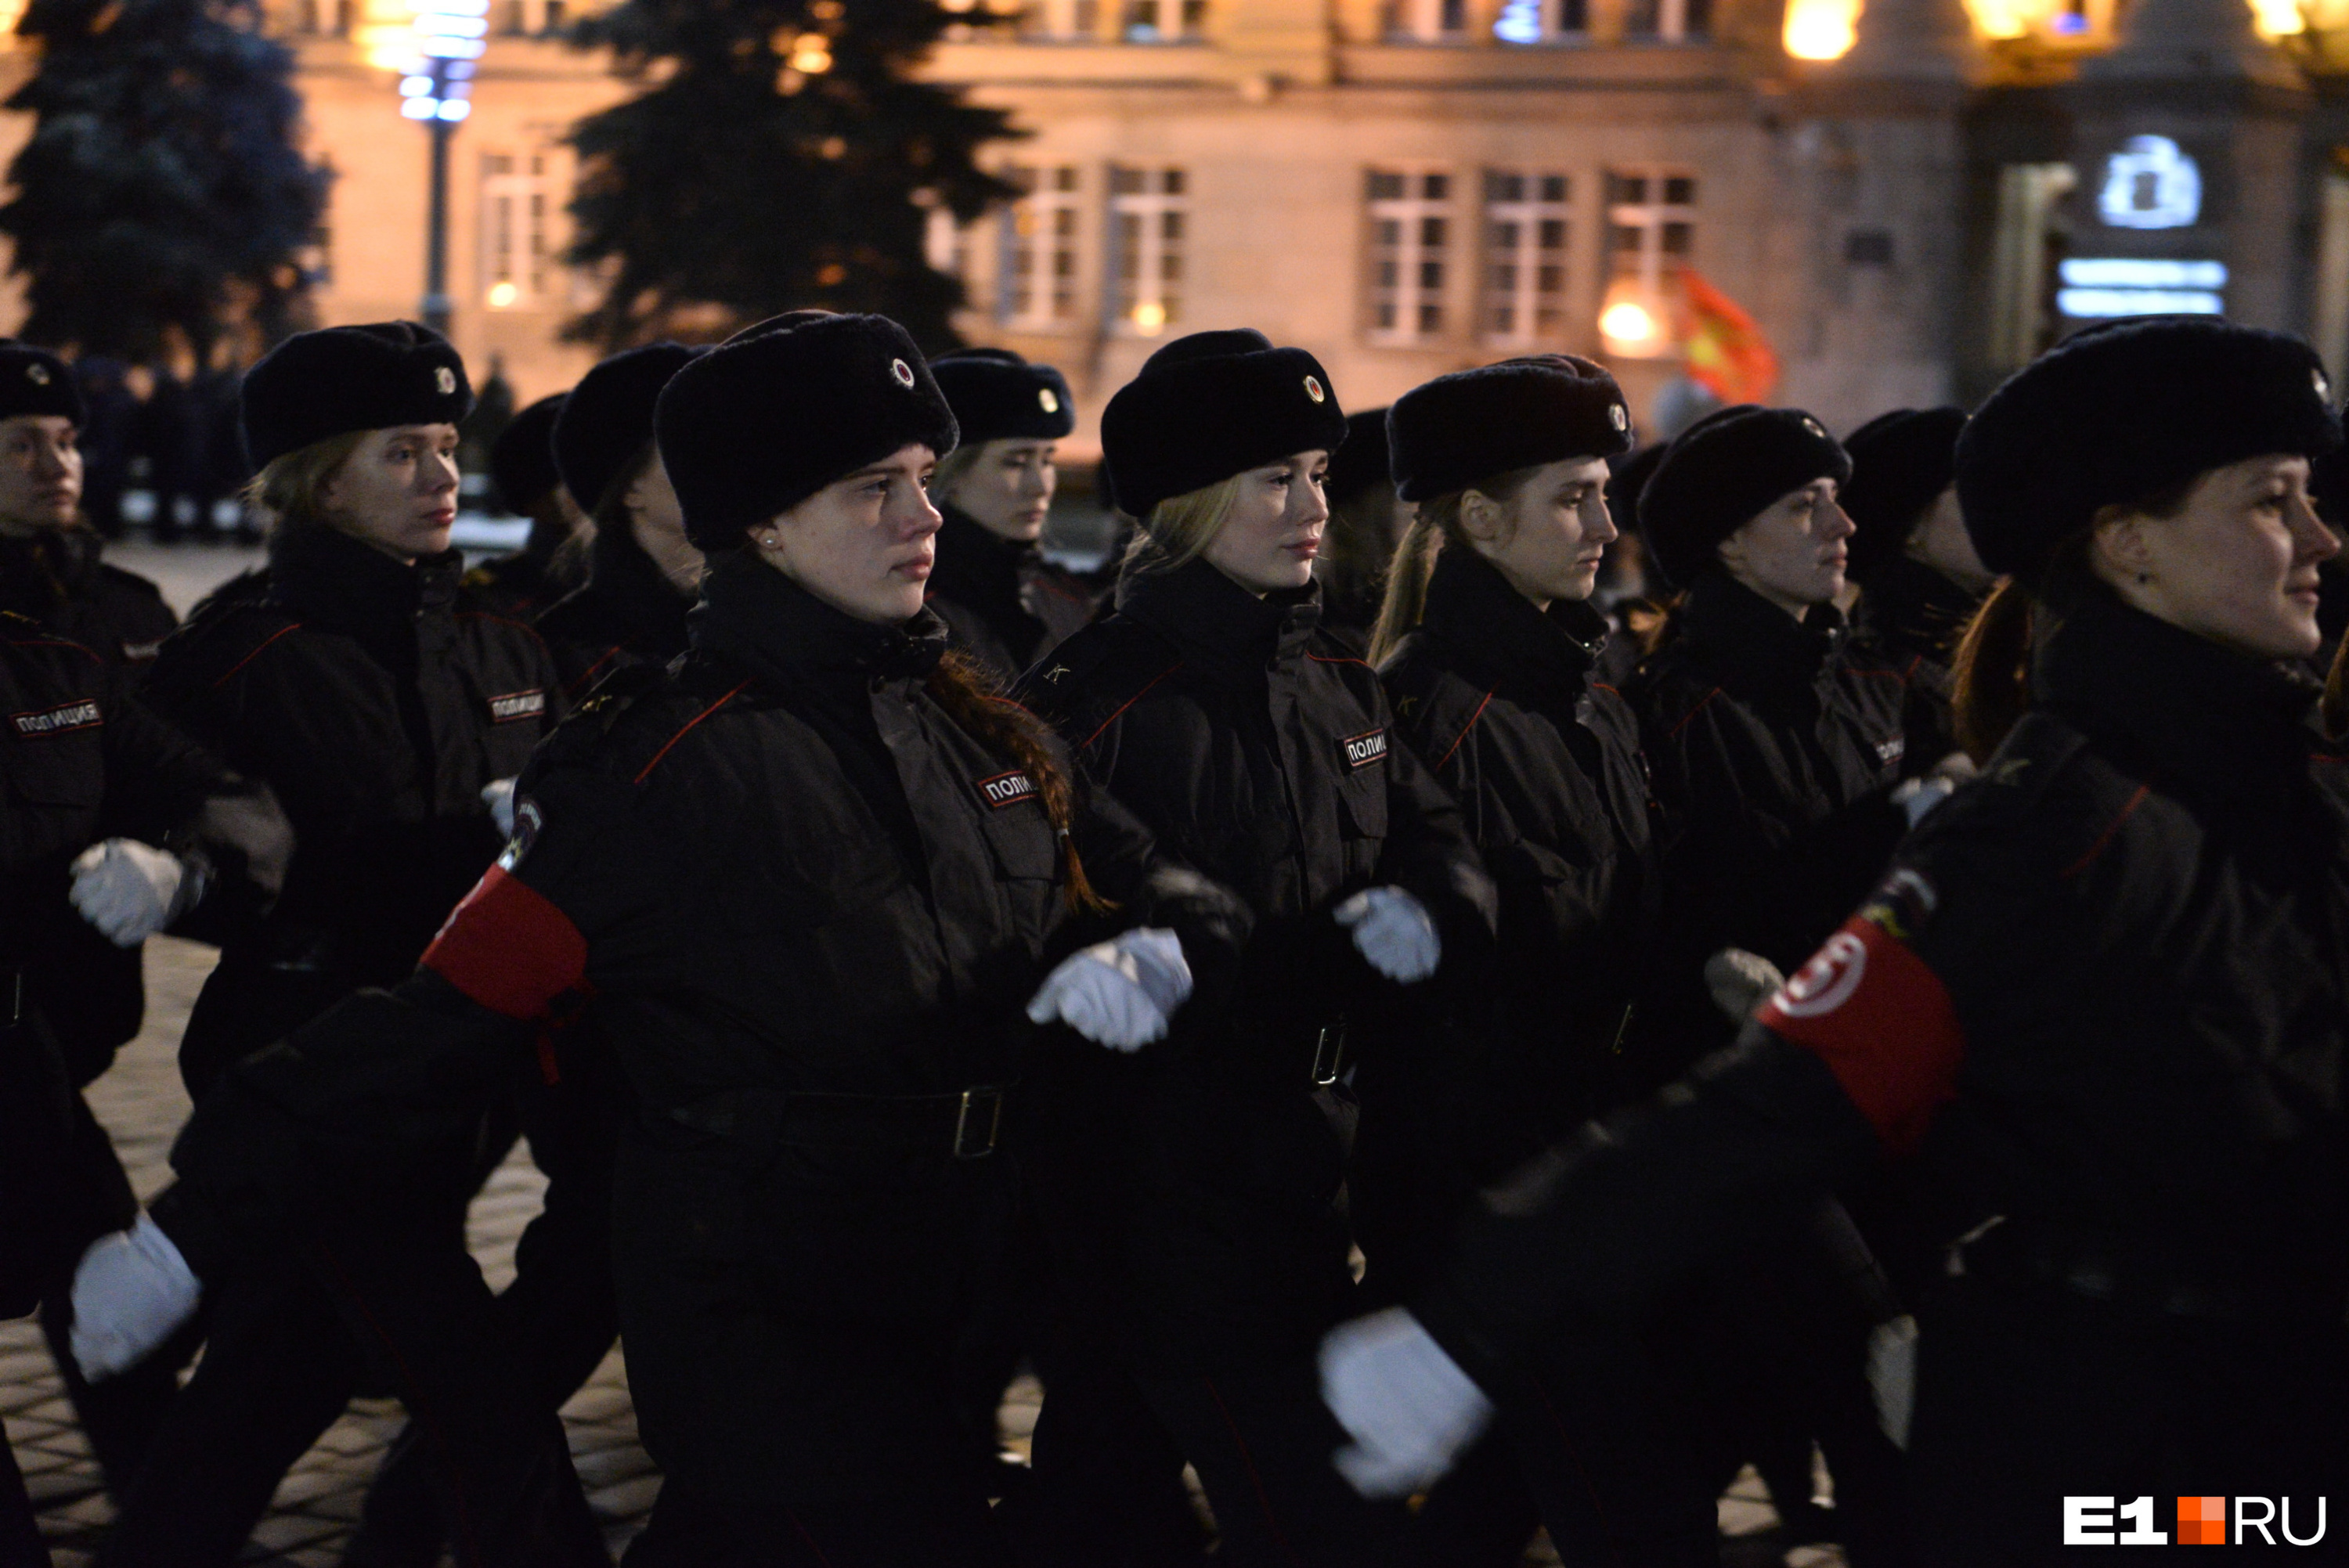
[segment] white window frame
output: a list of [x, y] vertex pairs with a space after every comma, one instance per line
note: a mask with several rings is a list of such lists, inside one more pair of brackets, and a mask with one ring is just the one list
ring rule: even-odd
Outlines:
[[[1452, 335], [1450, 299], [1459, 246], [1457, 177], [1448, 167], [1420, 165], [1366, 168], [1363, 178], [1367, 285], [1366, 334], [1371, 344], [1387, 346], [1416, 346], [1441, 342]], [[1402, 195], [1378, 195], [1376, 181], [1399, 178], [1402, 182]], [[1442, 195], [1428, 195], [1431, 181], [1443, 181]], [[1432, 221], [1444, 225], [1432, 242], [1427, 225]], [[1392, 243], [1383, 230], [1390, 222], [1396, 226]], [[1432, 284], [1425, 272], [1431, 264], [1438, 270]], [[1392, 284], [1383, 273], [1390, 265], [1394, 270]], [[1381, 320], [1391, 306], [1392, 320]]]
[[1706, 37], [1710, 35], [1712, 17], [1708, 13], [1705, 28], [1692, 31], [1689, 19], [1691, 7], [1702, 5], [1709, 14], [1712, 6], [1703, 0], [1650, 0], [1655, 5], [1656, 24], [1652, 29], [1641, 29], [1627, 26], [1626, 36], [1636, 41], [1676, 43]]
[[[1483, 222], [1477, 325], [1485, 342], [1497, 346], [1526, 347], [1559, 339], [1565, 333], [1572, 233], [1570, 208], [1571, 177], [1558, 170], [1485, 169], [1480, 186]], [[1511, 177], [1524, 181], [1525, 196], [1515, 201], [1489, 195], [1493, 180]], [[1548, 222], [1558, 225], [1556, 245], [1542, 245], [1541, 225]], [[1547, 264], [1557, 269], [1554, 287], [1541, 288], [1540, 269]], [[1516, 243], [1504, 250], [1500, 230], [1503, 224], [1515, 224]], [[1504, 304], [1514, 314], [1506, 328], [1496, 319]], [[1514, 270], [1506, 290], [1497, 273], [1504, 265]], [[1555, 198], [1545, 194], [1545, 182], [1556, 185]], [[1550, 320], [1542, 321], [1545, 304]]]
[[[1190, 288], [1189, 172], [1180, 166], [1111, 165], [1108, 181], [1104, 304], [1110, 330], [1123, 336], [1160, 337], [1183, 321], [1185, 298]], [[1120, 175], [1138, 175], [1141, 190], [1119, 191]], [[1129, 222], [1134, 240], [1130, 257], [1127, 238]]]
[[[561, 288], [555, 236], [557, 172], [554, 150], [542, 146], [523, 151], [486, 152], [482, 154], [477, 251], [481, 275], [477, 298], [489, 305], [492, 291], [505, 282], [515, 285], [514, 298], [490, 307], [500, 310], [529, 309], [552, 302]], [[493, 160], [506, 162], [503, 170], [492, 169]]]
[[[1651, 299], [1661, 299], [1674, 272], [1693, 253], [1702, 188], [1696, 175], [1682, 169], [1649, 167], [1614, 168], [1606, 170], [1605, 283], [1611, 286], [1626, 274], [1615, 240], [1619, 229], [1637, 229], [1642, 234], [1633, 272], [1639, 287]], [[1645, 201], [1616, 201], [1613, 183], [1616, 179], [1645, 179]], [[1689, 232], [1689, 245], [1672, 261], [1664, 245], [1670, 225], [1685, 223]], [[1690, 201], [1676, 203], [1664, 199], [1669, 181], [1690, 181]]]
[[1206, 0], [1099, 0], [1119, 5], [1119, 36], [1125, 42], [1142, 44], [1174, 44], [1197, 42], [1205, 36]]
[[1029, 14], [1031, 36], [1059, 40], [1093, 40], [1098, 33], [1101, 6], [1106, 0], [1040, 0]]
[[[1015, 166], [1003, 170], [1005, 177], [1022, 186], [1025, 194], [1000, 211], [997, 316], [1004, 325], [1031, 331], [1075, 331], [1081, 325], [1079, 286], [1081, 173], [1075, 164], [1051, 164], [1038, 166]], [[1024, 285], [1028, 297], [1023, 303], [1019, 294]]]

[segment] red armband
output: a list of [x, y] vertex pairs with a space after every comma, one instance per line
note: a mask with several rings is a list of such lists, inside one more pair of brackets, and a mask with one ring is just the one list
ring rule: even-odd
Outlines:
[[1910, 947], [1865, 913], [1850, 921], [1759, 1010], [1757, 1020], [1775, 1034], [1819, 1057], [1889, 1149], [1902, 1154], [1915, 1150], [1939, 1107], [1953, 1099], [1965, 1042], [1950, 996], [1938, 976]]
[[421, 959], [422, 965], [435, 971], [477, 1005], [512, 1019], [528, 1020], [542, 1016], [557, 995], [585, 986], [587, 944], [578, 928], [552, 902], [501, 867], [492, 867], [454, 910]]

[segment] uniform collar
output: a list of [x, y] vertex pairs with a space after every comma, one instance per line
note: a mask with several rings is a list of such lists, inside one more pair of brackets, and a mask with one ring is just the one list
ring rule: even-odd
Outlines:
[[1815, 680], [1843, 640], [1847, 630], [1843, 615], [1831, 604], [1814, 605], [1802, 622], [1718, 569], [1710, 567], [1692, 582], [1681, 609], [1682, 636], [1723, 661], [1729, 677], [1723, 684], [1735, 688], [1741, 676], [1761, 685], [1807, 684]]
[[948, 646], [946, 624], [926, 608], [903, 624], [885, 624], [862, 621], [828, 604], [744, 548], [715, 553], [703, 582], [700, 601], [688, 615], [688, 639], [695, 648], [734, 659], [784, 691], [808, 680], [926, 679]]
[[462, 553], [453, 549], [408, 563], [330, 527], [313, 525], [281, 532], [268, 548], [272, 599], [307, 621], [367, 636], [395, 634], [411, 640], [417, 618], [430, 613], [446, 614], [454, 603], [462, 570]]
[[980, 610], [999, 606], [1020, 607], [1021, 571], [1039, 557], [1034, 544], [1003, 538], [948, 504], [939, 508], [943, 522], [936, 541], [936, 559], [928, 587], [929, 593]]
[[1982, 597], [1930, 565], [1904, 555], [1889, 562], [1864, 584], [1857, 619], [1878, 640], [1896, 648], [1948, 650], [1953, 646], [1958, 634], [1979, 605]]
[[1586, 603], [1560, 599], [1542, 612], [1515, 588], [1497, 569], [1473, 550], [1448, 545], [1439, 556], [1427, 590], [1422, 627], [1457, 657], [1464, 674], [1480, 685], [1501, 687], [1519, 685], [1573, 702], [1583, 695], [1608, 636], [1607, 621]]
[[2119, 746], [2199, 796], [2236, 800], [2271, 799], [2296, 787], [2319, 738], [2310, 721], [2322, 687], [2295, 664], [2253, 660], [2129, 606], [2099, 584], [2085, 589], [2035, 643], [2031, 677], [2034, 700], [2058, 712], [2093, 739]]
[[1257, 598], [1202, 557], [1172, 571], [1128, 574], [1118, 584], [1118, 610], [1175, 643], [1189, 662], [1234, 672], [1263, 670], [1274, 664], [1301, 658], [1320, 617], [1318, 583]]
[[102, 543], [98, 535], [89, 529], [76, 526], [60, 529], [44, 529], [26, 535], [0, 534], [0, 604], [39, 618], [53, 607], [86, 592], [98, 571]]

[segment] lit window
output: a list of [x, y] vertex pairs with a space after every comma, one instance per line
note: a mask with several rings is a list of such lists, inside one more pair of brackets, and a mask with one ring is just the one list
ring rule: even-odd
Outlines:
[[547, 302], [554, 284], [554, 182], [550, 175], [551, 154], [543, 150], [533, 154], [487, 153], [481, 159], [481, 215], [479, 250], [481, 275], [481, 297], [491, 309], [531, 308]]
[[1556, 339], [1563, 333], [1567, 262], [1568, 179], [1558, 173], [1489, 170], [1485, 173], [1485, 270], [1481, 326], [1485, 338], [1495, 345], [1522, 346]]
[[1673, 42], [1703, 38], [1709, 32], [1712, 0], [1629, 0], [1625, 22], [1625, 35], [1632, 39]]
[[1025, 194], [1002, 212], [999, 314], [1006, 325], [1038, 330], [1073, 326], [1078, 315], [1077, 280], [1080, 171], [1072, 165], [1041, 169], [1015, 166], [1004, 175]]
[[1197, 40], [1203, 34], [1206, 0], [1123, 0], [1122, 36], [1129, 43], [1162, 43]]
[[1367, 173], [1366, 198], [1369, 230], [1369, 333], [1372, 342], [1399, 345], [1418, 344], [1441, 337], [1446, 330], [1445, 304], [1453, 224], [1451, 175], [1439, 171], [1371, 170]]
[[1692, 257], [1697, 188], [1694, 178], [1675, 172], [1653, 170], [1612, 170], [1606, 176], [1608, 285], [1601, 313], [1601, 331], [1610, 352], [1636, 356], [1668, 355], [1675, 346], [1671, 328], [1678, 292], [1678, 273]]
[[1588, 0], [1506, 0], [1492, 30], [1501, 41], [1513, 44], [1535, 44], [1549, 41], [1583, 41], [1588, 33]]
[[1110, 172], [1110, 294], [1112, 325], [1123, 332], [1156, 336], [1182, 321], [1185, 278], [1187, 181], [1183, 170], [1112, 167]]
[[1467, 26], [1467, 0], [1387, 0], [1384, 14], [1384, 31], [1391, 39], [1427, 41], [1458, 41], [1464, 36]]

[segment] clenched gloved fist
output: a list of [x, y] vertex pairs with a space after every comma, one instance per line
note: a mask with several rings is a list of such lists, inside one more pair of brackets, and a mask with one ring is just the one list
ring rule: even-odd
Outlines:
[[1324, 1402], [1354, 1441], [1336, 1453], [1332, 1462], [1357, 1491], [1371, 1499], [1402, 1497], [1427, 1490], [1449, 1470], [1457, 1455], [1479, 1436], [1494, 1413], [1489, 1399], [1409, 1312], [1397, 1306], [1340, 1326], [1324, 1336], [1319, 1356]]
[[72, 863], [71, 902], [83, 917], [118, 946], [134, 947], [168, 925], [201, 898], [204, 880], [177, 856], [131, 839], [113, 838], [87, 849]]
[[70, 1347], [86, 1377], [95, 1382], [129, 1369], [162, 1345], [196, 1312], [203, 1288], [171, 1240], [143, 1212], [132, 1229], [99, 1238], [83, 1253], [72, 1284]]
[[1733, 1022], [1743, 1024], [1785, 984], [1785, 975], [1770, 960], [1748, 951], [1734, 947], [1721, 950], [1708, 959], [1702, 973], [1709, 994], [1718, 1008]]
[[1194, 983], [1175, 932], [1164, 928], [1136, 928], [1073, 954], [1051, 973], [1028, 1006], [1029, 1017], [1039, 1025], [1059, 1020], [1093, 1042], [1123, 1052], [1132, 1052], [1165, 1036], [1171, 1016], [1191, 994]]
[[1351, 930], [1354, 944], [1367, 961], [1390, 979], [1406, 985], [1424, 980], [1435, 972], [1442, 954], [1441, 939], [1426, 909], [1413, 894], [1392, 885], [1365, 889], [1336, 906], [1332, 917]]
[[514, 831], [516, 779], [512, 778], [492, 780], [481, 789], [480, 797], [490, 810], [498, 831], [502, 837], [511, 838]]

